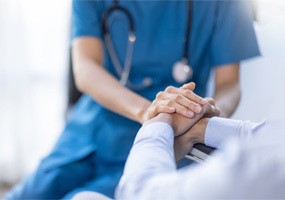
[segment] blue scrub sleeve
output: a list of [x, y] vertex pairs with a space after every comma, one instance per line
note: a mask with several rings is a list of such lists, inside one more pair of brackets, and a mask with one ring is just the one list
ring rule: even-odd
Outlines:
[[88, 36], [95, 37], [102, 39], [101, 22], [101, 16], [104, 9], [103, 7], [103, 3], [101, 1], [89, 0], [73, 0], [72, 7], [72, 38]]
[[229, 0], [225, 1], [218, 1], [217, 3], [216, 22], [215, 26], [212, 40], [211, 44], [212, 66], [215, 67], [220, 66], [225, 64], [236, 63], [240, 62], [240, 61], [260, 55], [259, 49], [253, 25], [253, 15], [252, 10], [250, 6], [249, 1], [237, 0]]

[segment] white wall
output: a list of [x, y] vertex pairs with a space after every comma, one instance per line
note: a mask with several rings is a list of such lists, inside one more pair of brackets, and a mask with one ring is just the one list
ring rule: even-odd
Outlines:
[[71, 0], [0, 0], [0, 181], [7, 180], [13, 181], [34, 168], [42, 156], [48, 152], [62, 128], [64, 120], [65, 99], [66, 91], [66, 77], [68, 54], [70, 20]]
[[264, 119], [274, 120], [285, 119], [285, 108], [283, 104], [285, 97], [285, 1], [281, 0], [275, 0], [271, 1], [263, 0], [257, 0], [259, 12], [258, 17], [259, 22], [255, 25], [257, 33], [260, 47], [262, 55], [262, 57], [242, 64], [241, 73], [241, 81], [243, 94], [242, 96], [241, 103], [237, 111], [233, 117], [241, 119], [248, 119], [256, 121]]

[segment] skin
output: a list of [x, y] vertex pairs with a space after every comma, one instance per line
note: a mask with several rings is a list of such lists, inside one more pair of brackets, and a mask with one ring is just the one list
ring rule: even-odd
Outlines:
[[150, 106], [147, 118], [151, 119], [160, 113], [168, 113], [166, 109], [173, 108], [174, 108], [175, 112], [180, 114], [186, 117], [192, 118], [195, 114], [199, 114], [201, 111], [201, 106], [205, 105], [209, 102], [208, 101], [195, 94], [193, 91], [195, 87], [195, 83], [191, 82], [191, 83], [186, 84], [180, 88], [176, 88], [171, 86], [167, 87], [164, 91], [162, 91], [157, 94], [155, 99]]
[[[78, 89], [82, 92], [90, 95], [95, 100], [103, 106], [112, 111], [132, 120], [136, 121], [142, 124], [146, 121], [156, 116], [160, 113], [177, 113], [188, 118], [192, 118], [202, 111], [201, 107], [207, 104], [208, 100], [200, 97], [193, 92], [193, 84], [187, 84], [180, 88], [171, 87], [167, 87], [165, 91], [158, 93], [155, 100], [151, 102], [143, 97], [122, 86], [117, 79], [104, 69], [103, 64], [103, 46], [102, 41], [93, 37], [81, 37], [83, 38], [78, 38], [73, 41], [73, 47], [72, 58], [73, 56], [75, 82]], [[234, 67], [230, 65], [221, 68], [217, 68], [216, 72], [216, 82], [215, 95], [216, 103], [211, 105], [216, 105], [216, 110], [224, 116], [230, 116], [237, 106], [238, 102], [236, 99], [240, 96], [236, 94], [239, 90], [237, 74], [232, 76], [224, 73], [238, 73], [238, 64]]]
[[229, 117], [233, 114], [237, 107], [240, 101], [241, 93], [239, 81], [239, 64], [235, 63], [237, 64], [232, 64], [226, 65], [216, 68], [215, 73], [215, 90], [214, 94], [215, 104], [218, 109], [219, 107], [220, 113], [221, 111], [220, 116], [225, 117]]
[[118, 80], [104, 69], [103, 64], [103, 48], [102, 43], [99, 39], [88, 37], [78, 38], [73, 41], [73, 48], [72, 55], [74, 66], [74, 72], [75, 82], [78, 89], [82, 92], [88, 94], [95, 100], [103, 106], [110, 110], [130, 119], [143, 123], [142, 119], [143, 111], [148, 109], [151, 103], [146, 99], [129, 90], [120, 84]]
[[[207, 97], [207, 98], [202, 99], [206, 101], [201, 101], [197, 98], [187, 98], [197, 103], [195, 104], [189, 104], [185, 100], [183, 103], [183, 96], [186, 97], [185, 92], [179, 90], [175, 88], [169, 87], [164, 91], [158, 93], [155, 100], [153, 101], [151, 106], [153, 107], [160, 104], [165, 106], [165, 99], [170, 99], [171, 99], [172, 103], [168, 105], [174, 107], [176, 111], [186, 117], [192, 117], [199, 112], [195, 109], [199, 107], [198, 103], [201, 106], [205, 105], [205, 102], [210, 102], [215, 107], [216, 111], [215, 116], [226, 117], [230, 117], [234, 112], [239, 104], [241, 93], [239, 81], [239, 64], [231, 64], [222, 66], [216, 68], [215, 73], [215, 87], [214, 98]], [[184, 89], [192, 91], [194, 90], [195, 86], [194, 87], [190, 84], [185, 84], [179, 89]], [[161, 112], [152, 112], [153, 117]], [[176, 93], [176, 97], [172, 95], [174, 89]], [[190, 112], [186, 109], [189, 108]], [[167, 101], [169, 104], [169, 100]]]
[[168, 114], [162, 113], [145, 123], [145, 125], [156, 122], [164, 122], [168, 124], [173, 128], [174, 134], [174, 148], [175, 158], [177, 162], [184, 157], [192, 148], [194, 144], [199, 143], [204, 143], [205, 133], [206, 127], [210, 118], [203, 118], [204, 115], [211, 114], [212, 111], [209, 103], [202, 107], [202, 111], [193, 118], [189, 118], [182, 116], [178, 114]]
[[175, 137], [174, 142], [174, 152], [176, 161], [178, 161], [185, 157], [186, 154], [188, 154], [196, 143], [204, 143], [205, 141], [205, 131], [208, 123], [210, 119], [208, 118], [201, 118], [196, 124], [183, 134], [179, 136]]

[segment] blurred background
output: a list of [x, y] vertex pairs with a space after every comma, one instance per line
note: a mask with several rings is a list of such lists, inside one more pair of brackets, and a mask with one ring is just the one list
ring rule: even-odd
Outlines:
[[[68, 105], [68, 83], [71, 13], [71, 0], [0, 0], [0, 198], [4, 191], [36, 167], [40, 159], [47, 154], [62, 130], [65, 122], [65, 116]], [[255, 27], [261, 51], [262, 57], [242, 63], [241, 71], [242, 99], [240, 105], [233, 118], [256, 121], [265, 119], [274, 120], [285, 119], [283, 102], [285, 97], [285, 0], [255, 0], [253, 3], [257, 21]]]

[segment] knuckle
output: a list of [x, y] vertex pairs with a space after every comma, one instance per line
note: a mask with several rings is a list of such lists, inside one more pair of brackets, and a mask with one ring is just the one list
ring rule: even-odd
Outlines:
[[[190, 108], [192, 111], [195, 110], [195, 106], [196, 106], [193, 102], [190, 107]], [[202, 110], [203, 110], [203, 109], [202, 108]]]
[[168, 86], [165, 91], [168, 92], [172, 91], [174, 87], [172, 86]]
[[167, 92], [169, 92], [170, 88], [170, 86], [169, 86], [164, 90]]
[[171, 106], [175, 103], [174, 102], [173, 100], [169, 100], [166, 102], [166, 106]]
[[185, 96], [192, 96], [193, 94], [193, 92], [189, 90], [185, 90], [184, 93]]
[[212, 112], [213, 113], [212, 107], [210, 105], [206, 105], [204, 109], [204, 113], [210, 112], [211, 113]]
[[210, 104], [214, 104], [215, 102], [216, 101], [212, 98], [207, 98], [207, 99]]
[[183, 99], [183, 96], [180, 94], [179, 94], [175, 96], [175, 101], [179, 101]]
[[154, 107], [154, 112], [157, 112], [155, 113], [159, 112], [159, 107], [160, 106], [156, 105]]
[[163, 92], [161, 91], [157, 93], [156, 98], [158, 98], [158, 99], [162, 97], [163, 96]]

